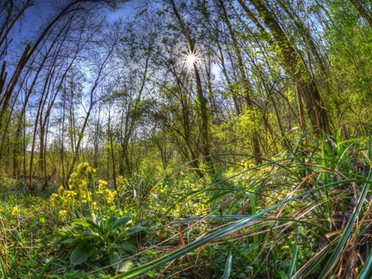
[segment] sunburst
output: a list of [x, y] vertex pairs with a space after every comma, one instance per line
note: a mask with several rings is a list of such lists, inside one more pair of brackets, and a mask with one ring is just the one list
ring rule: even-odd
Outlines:
[[189, 68], [193, 67], [196, 63], [197, 65], [199, 58], [196, 51], [194, 50], [195, 51], [190, 50], [190, 51], [186, 53], [185, 60]]

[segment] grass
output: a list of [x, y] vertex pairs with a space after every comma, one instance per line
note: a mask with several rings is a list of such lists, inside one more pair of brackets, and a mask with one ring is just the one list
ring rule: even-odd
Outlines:
[[[2, 217], [0, 225], [1, 242], [0, 273], [5, 278], [19, 277], [36, 278], [133, 278], [142, 274], [147, 278], [356, 278], [370, 278], [372, 270], [372, 227], [371, 190], [372, 178], [371, 165], [372, 151], [370, 139], [338, 141], [326, 137], [319, 145], [311, 146], [296, 145], [278, 158], [268, 159], [260, 166], [249, 166], [250, 157], [239, 155], [215, 155], [214, 159], [221, 158], [236, 162], [238, 157], [241, 163], [212, 176], [207, 171], [204, 177], [194, 177], [185, 168], [167, 174], [161, 179], [142, 179], [137, 177], [116, 193], [103, 189], [106, 184], [100, 181], [99, 192], [91, 192], [92, 198], [99, 201], [99, 214], [108, 220], [130, 215], [133, 221], [133, 228], [140, 227], [147, 230], [137, 238], [131, 253], [118, 249], [121, 240], [114, 236], [121, 235], [132, 228], [119, 228], [112, 238], [95, 226], [96, 232], [88, 226], [83, 226], [78, 234], [72, 234], [79, 240], [62, 240], [71, 243], [78, 241], [80, 252], [84, 250], [84, 245], [94, 245], [95, 253], [90, 254], [73, 252], [76, 246], [66, 245], [56, 247], [49, 244], [61, 241], [59, 231], [63, 228], [68, 231], [79, 218], [81, 225], [87, 220], [90, 225], [94, 200], [82, 205], [82, 200], [87, 175], [81, 169], [75, 181], [77, 194], [76, 203], [61, 199], [57, 208], [51, 208], [44, 198], [31, 198], [24, 195], [8, 195], [9, 187], [1, 196], [0, 213]], [[96, 239], [103, 240], [110, 251], [116, 251], [115, 261], [110, 262], [110, 254], [104, 261], [97, 256], [99, 245], [92, 244]], [[67, 205], [71, 207], [71, 216], [64, 217], [59, 214]], [[141, 195], [130, 195], [138, 187], [145, 187]], [[114, 196], [121, 201], [106, 202]], [[90, 183], [97, 183], [93, 177]]]

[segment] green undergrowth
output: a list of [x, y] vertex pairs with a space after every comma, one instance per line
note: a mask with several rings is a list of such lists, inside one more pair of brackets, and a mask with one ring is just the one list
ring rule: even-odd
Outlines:
[[[186, 164], [157, 178], [135, 175], [129, 179], [118, 177], [116, 190], [110, 182], [96, 178], [95, 170], [86, 163], [79, 165], [69, 182], [69, 188], [61, 187], [52, 194], [39, 197], [30, 197], [26, 193], [16, 194], [8, 179], [2, 178], [0, 236], [0, 278], [224, 278], [371, 278], [372, 263], [372, 212], [371, 193], [372, 175], [371, 168], [372, 148], [370, 139], [360, 139], [341, 141], [324, 136], [322, 141], [312, 146], [302, 138], [290, 149], [274, 158], [264, 159], [261, 165], [253, 165], [254, 158], [241, 154], [221, 154], [212, 156], [215, 168], [221, 170], [213, 174], [203, 165], [196, 176], [189, 168], [190, 164]], [[219, 165], [222, 160], [235, 163], [231, 165]]]

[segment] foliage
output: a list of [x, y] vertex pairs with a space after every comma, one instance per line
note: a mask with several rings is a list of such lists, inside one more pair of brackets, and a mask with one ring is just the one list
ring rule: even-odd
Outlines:
[[91, 266], [104, 267], [109, 265], [117, 271], [120, 272], [124, 271], [130, 266], [130, 262], [122, 262], [123, 259], [133, 254], [137, 251], [137, 236], [144, 230], [141, 226], [134, 227], [130, 227], [131, 221], [130, 217], [123, 217], [123, 218], [99, 216], [93, 215], [93, 219], [82, 219], [73, 221], [71, 226], [58, 231], [60, 240], [52, 245], [61, 246], [61, 252], [66, 251], [69, 258], [70, 265], [73, 267], [82, 266]]
[[371, 133], [371, 128], [370, 124], [372, 121], [371, 116], [368, 112], [370, 109], [369, 105], [371, 101], [370, 87], [372, 86], [372, 81], [370, 73], [372, 70], [371, 66], [372, 56], [370, 49], [372, 32], [371, 28], [361, 20], [357, 12], [350, 3], [351, 1], [338, 0], [332, 2], [331, 10], [334, 27], [327, 30], [326, 37], [329, 42], [330, 52], [331, 74], [329, 78], [332, 89], [339, 97], [338, 99], [333, 98], [331, 102], [335, 106], [333, 111], [340, 116], [335, 118], [339, 127], [343, 127], [345, 135], [353, 135], [353, 131], [356, 130], [360, 133], [367, 135]]
[[[108, 182], [99, 179], [97, 184], [94, 178], [95, 169], [89, 166], [86, 162], [79, 165], [76, 170], [71, 176], [67, 190], [63, 186], [59, 186], [58, 193], [53, 193], [50, 197], [50, 202], [53, 207], [60, 210], [59, 215], [61, 218], [66, 220], [68, 213], [74, 212], [78, 216], [84, 216], [99, 212], [98, 204], [100, 204], [102, 209], [114, 211], [117, 209], [114, 202], [115, 198], [117, 195], [117, 191], [108, 189]], [[106, 205], [103, 208], [102, 205]]]
[[33, 6], [34, 12], [45, 4], [29, 0], [0, 2], [0, 278], [233, 278], [370, 278], [372, 268], [371, 215], [372, 145], [371, 141], [372, 35], [371, 0], [304, 1], [298, 0], [214, 0], [192, 1], [173, 0], [143, 1], [140, 10], [126, 1], [114, 8], [127, 9], [128, 13], [116, 13], [113, 19], [106, 8], [116, 1], [59, 1], [53, 13], [42, 19], [32, 36], [22, 40], [29, 25], [28, 11]]
[[[51, 257], [47, 254], [51, 253], [46, 247], [52, 239], [53, 232], [63, 224], [62, 223], [42, 197], [31, 197], [21, 192], [17, 194], [10, 194], [18, 188], [7, 188], [6, 191], [0, 190], [0, 266], [0, 274], [1, 278], [41, 278], [50, 264]], [[8, 187], [18, 187], [16, 183]]]
[[[238, 256], [233, 264], [232, 273], [237, 278], [249, 277], [260, 278], [268, 274], [283, 274], [287, 277], [295, 278], [318, 274], [324, 276], [329, 273], [342, 273], [347, 277], [354, 273], [364, 263], [354, 260], [353, 253], [358, 254], [371, 245], [369, 241], [363, 242], [370, 233], [370, 228], [367, 219], [370, 213], [370, 207], [365, 198], [370, 189], [372, 172], [366, 163], [370, 164], [370, 142], [366, 145], [364, 151], [360, 152], [361, 157], [352, 158], [348, 165], [339, 165], [348, 158], [347, 154], [354, 154], [350, 147], [358, 142], [346, 143], [339, 142], [339, 153], [332, 147], [326, 152], [320, 153], [316, 151], [312, 156], [306, 156], [307, 162], [303, 164], [299, 155], [275, 161], [267, 161], [266, 166], [270, 168], [265, 175], [261, 175], [254, 180], [248, 176], [244, 182], [248, 183], [242, 191], [253, 191], [255, 207], [250, 215], [228, 215], [220, 217], [221, 222], [226, 217], [225, 226], [199, 237], [187, 246], [143, 265], [115, 278], [129, 278], [159, 267], [180, 257], [194, 251], [207, 244], [211, 244], [223, 238]], [[200, 218], [184, 218], [181, 222], [191, 227], [202, 224], [197, 220], [211, 220], [219, 218], [213, 215]], [[238, 210], [240, 195], [230, 188], [229, 193], [235, 196], [230, 201], [231, 205], [224, 210]], [[357, 187], [357, 193], [361, 192], [353, 206], [348, 208], [342, 208], [342, 204], [350, 204], [349, 200], [354, 196], [349, 192], [350, 187]], [[341, 252], [350, 250], [354, 252], [347, 258], [340, 257]], [[220, 244], [209, 251], [209, 257], [212, 250], [223, 250], [225, 245]], [[256, 171], [255, 169], [248, 169], [243, 176]], [[239, 263], [239, 256], [245, 263], [250, 262], [249, 266]], [[223, 270], [222, 266], [211, 267], [212, 270]], [[358, 217], [361, 222], [356, 223], [356, 218], [360, 212], [364, 213]], [[363, 167], [358, 169], [350, 166], [357, 164]], [[318, 243], [327, 239], [329, 243]], [[229, 221], [230, 217], [239, 221]], [[347, 144], [345, 150], [340, 146]], [[337, 166], [330, 167], [336, 161]], [[342, 211], [342, 217], [336, 217]], [[235, 265], [238, 272], [234, 273]], [[237, 245], [231, 242], [235, 239]], [[260, 245], [253, 248], [255, 243]], [[242, 265], [246, 269], [239, 269]], [[305, 172], [307, 176], [301, 176]], [[204, 189], [196, 192], [204, 192]], [[326, 161], [326, 164], [319, 163]], [[369, 175], [365, 176], [366, 171]]]
[[[140, 203], [130, 195], [135, 184], [145, 186], [145, 181], [138, 178], [131, 182], [119, 177], [118, 182], [121, 195], [115, 195], [112, 204], [106, 202], [106, 191], [110, 185], [102, 181], [96, 183], [92, 169], [86, 164], [79, 166], [73, 176], [75, 190], [62, 190], [77, 192], [71, 199], [76, 199], [80, 190], [97, 184], [93, 197], [100, 199], [98, 214], [84, 215], [79, 202], [75, 200], [67, 206], [74, 215], [63, 216], [58, 213], [68, 205], [63, 200], [64, 195], [58, 195], [59, 203], [47, 205], [42, 198], [9, 198], [1, 207], [2, 216], [10, 220], [16, 218], [11, 224], [2, 223], [2, 244], [1, 272], [7, 276], [28, 276], [37, 279], [37, 273], [47, 274], [53, 278], [68, 278], [78, 276], [83, 278], [113, 276], [128, 278], [146, 271], [148, 277], [157, 275], [176, 278], [177, 270], [186, 277], [195, 274], [204, 277], [218, 278], [222, 276], [233, 278], [263, 278], [269, 275], [275, 278], [297, 278], [338, 274], [351, 278], [360, 272], [364, 276], [368, 275], [371, 244], [370, 239], [371, 227], [368, 221], [371, 211], [369, 202], [371, 179], [371, 144], [369, 139], [341, 141], [326, 136], [318, 145], [303, 145], [303, 137], [284, 157], [268, 159], [260, 166], [245, 164], [250, 158], [241, 157], [242, 164], [233, 166], [218, 176], [201, 178], [184, 171], [185, 165], [176, 172], [169, 173], [155, 183], [148, 180], [148, 189], [140, 199], [146, 199], [146, 203]], [[136, 213], [137, 222], [147, 221], [146, 239], [140, 238], [144, 231], [143, 226], [132, 226], [131, 217], [120, 217], [118, 213], [131, 210], [133, 212], [146, 211], [144, 215]], [[92, 174], [88, 183], [82, 183], [88, 172]], [[118, 201], [119, 197], [126, 206], [133, 209], [124, 209]], [[164, 247], [168, 247], [170, 253], [164, 252]], [[31, 244], [30, 239], [40, 239]], [[360, 257], [366, 258], [365, 263], [361, 262]], [[37, 271], [32, 274], [30, 266]], [[230, 155], [219, 155], [226, 159]], [[114, 203], [116, 209], [110, 209]], [[55, 229], [59, 232], [53, 235]]]

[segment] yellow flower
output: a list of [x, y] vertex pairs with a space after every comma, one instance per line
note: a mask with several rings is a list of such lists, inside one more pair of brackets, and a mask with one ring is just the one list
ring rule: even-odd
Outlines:
[[96, 169], [95, 169], [91, 167], [89, 167], [87, 171], [87, 177], [91, 180], [95, 179], [94, 178], [94, 174], [96, 173]]
[[85, 179], [82, 179], [79, 186], [81, 190], [82, 189], [85, 189], [87, 187], [88, 183]]
[[58, 194], [61, 195], [62, 195], [64, 191], [64, 187], [61, 185], [58, 190]]
[[74, 187], [78, 184], [79, 180], [78, 182], [78, 177], [77, 173], [72, 173], [68, 182], [70, 188], [76, 188]]
[[67, 210], [60, 210], [59, 213], [59, 217], [62, 219], [66, 219], [67, 213], [68, 213]]
[[50, 202], [52, 206], [55, 206], [56, 205], [56, 201], [59, 196], [58, 194], [54, 193], [50, 196]]
[[107, 189], [106, 190], [106, 201], [108, 204], [113, 202], [115, 198], [117, 193], [115, 192], [117, 191], [113, 191], [113, 192]]
[[17, 216], [20, 212], [20, 210], [18, 206], [14, 206], [16, 207], [13, 207], [12, 214], [13, 216]]
[[80, 164], [79, 164], [77, 168], [77, 173], [81, 174], [85, 174], [89, 168], [89, 166], [88, 162], [84, 162]]
[[63, 196], [61, 196], [61, 198], [63, 205], [73, 204], [75, 200], [75, 196], [77, 195], [77, 192], [68, 190], [65, 190], [63, 194]]
[[98, 187], [101, 188], [105, 188], [108, 184], [108, 182], [104, 180], [99, 180], [98, 183]]
[[95, 202], [92, 202], [92, 209], [93, 211], [97, 211], [98, 209], [97, 202], [93, 201]]
[[83, 199], [86, 199], [87, 195], [87, 192], [83, 190], [82, 191], [81, 189], [80, 194]]
[[104, 180], [99, 180], [98, 183], [98, 192], [99, 194], [103, 194], [104, 193], [106, 188], [108, 184], [108, 182]]
[[125, 186], [129, 183], [128, 182], [123, 176], [118, 176], [117, 179], [117, 185], [120, 192], [121, 190], [121, 192], [125, 190]]

